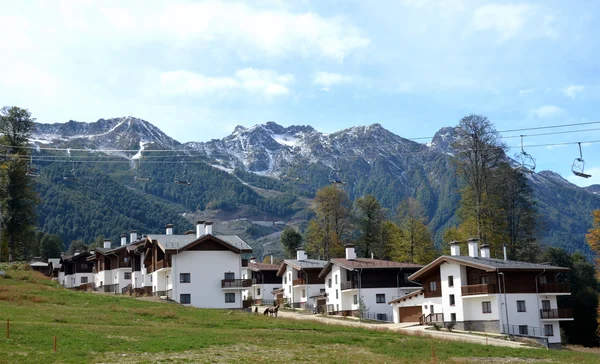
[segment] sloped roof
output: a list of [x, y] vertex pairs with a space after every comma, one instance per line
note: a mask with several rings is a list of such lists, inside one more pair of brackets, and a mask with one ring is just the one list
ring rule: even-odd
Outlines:
[[48, 265], [48, 263], [46, 262], [38, 261], [34, 261], [29, 264], [32, 267], [47, 267]]
[[244, 253], [252, 251], [252, 248], [240, 238], [235, 235], [203, 235], [198, 238], [194, 235], [181, 235], [149, 234], [148, 239], [157, 241], [161, 247], [162, 247], [166, 250], [184, 250], [190, 246], [191, 244], [210, 237], [214, 238], [219, 241], [228, 245], [238, 251]]
[[328, 263], [327, 261], [310, 259], [304, 260], [284, 260], [280, 266], [276, 275], [281, 276], [285, 270], [285, 265], [289, 265], [298, 270], [307, 269], [321, 269]]
[[61, 256], [60, 260], [61, 264], [72, 261], [72, 260], [87, 259], [87, 257], [91, 256], [91, 253], [89, 252], [83, 252], [77, 255], [65, 255]]
[[248, 268], [252, 270], [253, 271], [277, 271], [279, 267], [280, 266], [276, 264], [258, 263], [248, 263]]
[[388, 302], [388, 304], [392, 304], [400, 302], [405, 301], [414, 297], [416, 297], [424, 293], [424, 292], [422, 288], [421, 288], [417, 290], [409, 293], [404, 296], [400, 297], [399, 297]]
[[132, 248], [134, 248], [140, 245], [140, 244], [144, 241], [140, 240], [125, 245], [121, 245], [113, 248], [95, 248], [94, 250], [104, 255], [112, 253], [118, 251], [122, 249], [127, 249], [128, 251]]
[[492, 258], [488, 258], [464, 256], [454, 256], [444, 255], [439, 257], [409, 277], [410, 280], [414, 280], [419, 278], [431, 270], [446, 262], [455, 263], [472, 267], [490, 272], [495, 271], [516, 271], [520, 270], [525, 271], [569, 271], [569, 268], [518, 261], [505, 260]]
[[423, 267], [422, 265], [410, 263], [396, 262], [383, 260], [364, 258], [358, 258], [350, 260], [345, 258], [332, 258], [323, 269], [319, 275], [319, 277], [325, 277], [330, 272], [333, 265], [337, 265], [343, 268], [351, 271], [355, 269], [386, 269], [409, 268], [419, 269]]
[[48, 261], [49, 264], [53, 264], [52, 265], [54, 269], [59, 268], [60, 268], [61, 264], [60, 263], [60, 258], [49, 258]]

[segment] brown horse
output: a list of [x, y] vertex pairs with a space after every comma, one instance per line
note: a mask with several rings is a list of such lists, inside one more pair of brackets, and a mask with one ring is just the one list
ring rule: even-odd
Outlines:
[[267, 307], [264, 312], [264, 315], [266, 315], [270, 314], [270, 316], [275, 316], [276, 318], [278, 317], [278, 313], [279, 305], [275, 306]]

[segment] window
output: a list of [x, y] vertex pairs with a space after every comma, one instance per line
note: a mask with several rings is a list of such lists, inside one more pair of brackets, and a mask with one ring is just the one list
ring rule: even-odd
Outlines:
[[324, 288], [320, 288], [320, 293], [324, 293], [326, 290]]
[[82, 270], [88, 269], [88, 263], [81, 263], [80, 265], [80, 269], [84, 269]]
[[291, 283], [292, 281], [292, 274], [290, 271], [288, 274], [288, 278]]
[[377, 317], [377, 320], [382, 321], [387, 321], [387, 315], [384, 313], [378, 313], [376, 317]]
[[261, 290], [259, 287], [257, 290], [257, 296], [260, 296], [261, 294]]
[[357, 295], [353, 295], [353, 302], [354, 304], [358, 304], [358, 299]]
[[517, 312], [526, 312], [526, 305], [524, 300], [517, 300]]
[[519, 325], [519, 334], [522, 335], [528, 335], [528, 326], [524, 325]]
[[483, 301], [482, 304], [482, 313], [492, 313], [491, 306], [491, 301]]
[[233, 272], [225, 272], [224, 277], [225, 280], [234, 280], [235, 278], [235, 273]]
[[449, 287], [453, 287], [454, 285], [453, 276], [448, 276], [448, 285]]
[[437, 291], [437, 282], [435, 281], [431, 281], [429, 284], [429, 289], [432, 293], [433, 292]]
[[288, 293], [292, 294], [291, 293], [291, 286], [288, 286]]
[[235, 303], [235, 293], [225, 293], [225, 303]]
[[287, 276], [284, 276], [284, 284], [287, 284]]
[[337, 286], [338, 282], [338, 276], [337, 275], [333, 276], [335, 277], [335, 283]]
[[124, 275], [124, 279], [126, 280], [130, 280], [131, 278], [131, 272], [125, 272]]
[[306, 291], [304, 288], [302, 291], [302, 298], [305, 298], [306, 296]]
[[490, 282], [490, 277], [488, 276], [480, 276], [480, 284], [489, 284]]
[[455, 304], [455, 296], [454, 294], [450, 294], [449, 297], [449, 302], [451, 306], [454, 306]]
[[456, 313], [452, 313], [450, 314], [451, 320], [451, 321], [456, 322]]
[[554, 336], [553, 329], [553, 325], [551, 324], [548, 324], [544, 325], [544, 335], [547, 336]]
[[336, 294], [336, 299], [339, 299], [339, 292], [336, 288], [336, 292], [335, 290]]
[[547, 276], [543, 275], [539, 277], [539, 283], [542, 284], [547, 284]]
[[376, 303], [385, 303], [386, 299], [385, 301], [385, 294], [376, 294]]
[[410, 283], [409, 276], [412, 274], [410, 273], [406, 273], [406, 271], [403, 275], [404, 279], [404, 282], [409, 283]]
[[332, 280], [330, 279], [328, 279], [328, 287], [331, 288], [332, 286]]
[[191, 274], [189, 273], [180, 273], [180, 283], [191, 283]]
[[125, 264], [128, 264], [129, 260], [129, 258], [128, 257], [124, 257], [124, 260], [123, 260]]
[[88, 283], [88, 277], [81, 277], [81, 281], [82, 285], [84, 283]]
[[545, 311], [550, 311], [551, 309], [551, 307], [550, 300], [542, 300], [542, 310]]
[[153, 276], [152, 275], [148, 276], [150, 277], [150, 283], [154, 282], [153, 281]]
[[191, 294], [180, 294], [180, 303], [183, 304], [191, 304]]

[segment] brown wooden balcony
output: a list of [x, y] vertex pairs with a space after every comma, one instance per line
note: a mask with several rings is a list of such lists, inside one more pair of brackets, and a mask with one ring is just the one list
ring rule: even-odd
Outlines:
[[250, 279], [223, 279], [221, 282], [221, 287], [224, 288], [242, 288], [251, 287], [252, 285], [252, 280]]
[[465, 296], [471, 295], [494, 294], [495, 292], [495, 285], [493, 284], [479, 284], [475, 285], [466, 285], [461, 287], [462, 295]]
[[345, 290], [356, 289], [358, 288], [358, 284], [356, 282], [350, 281], [346, 281], [348, 282], [341, 282], [341, 290]]
[[573, 313], [571, 308], [560, 308], [556, 309], [551, 309], [547, 310], [541, 309], [540, 312], [541, 319], [572, 319], [573, 317]]
[[302, 278], [298, 278], [293, 280], [293, 286], [304, 285], [306, 284], [306, 280]]
[[165, 267], [164, 260], [161, 260], [156, 263], [156, 269], [154, 270], [157, 270], [161, 269]]
[[570, 284], [568, 283], [548, 283], [544, 284], [539, 284], [538, 287], [538, 292], [541, 293], [570, 293]]

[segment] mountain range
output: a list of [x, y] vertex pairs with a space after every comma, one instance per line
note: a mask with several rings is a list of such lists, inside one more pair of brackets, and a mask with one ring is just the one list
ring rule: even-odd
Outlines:
[[[441, 128], [429, 143], [423, 144], [395, 135], [378, 124], [354, 127], [328, 134], [320, 132], [309, 126], [283, 126], [270, 122], [250, 127], [237, 126], [230, 136], [205, 142], [179, 143], [147, 121], [131, 117], [98, 120], [94, 123], [70, 122], [55, 124], [37, 124], [31, 139], [36, 148], [33, 161], [43, 171], [37, 185], [43, 201], [39, 210], [39, 224], [43, 230], [58, 234], [67, 241], [79, 238], [89, 241], [101, 234], [116, 239], [121, 232], [134, 228], [149, 233], [161, 232], [166, 222], [177, 222], [181, 229], [190, 228], [193, 217], [208, 216], [221, 220], [241, 219], [278, 221], [301, 226], [310, 215], [308, 211], [314, 193], [335, 178], [343, 180], [351, 200], [372, 193], [391, 211], [406, 197], [414, 197], [422, 203], [428, 216], [429, 226], [440, 245], [443, 229], [458, 224], [456, 212], [460, 199], [457, 178], [451, 161], [454, 127]], [[583, 237], [591, 225], [591, 210], [600, 208], [600, 185], [580, 188], [550, 170], [529, 175], [539, 211], [538, 235], [542, 243], [591, 254]], [[260, 239], [260, 234], [276, 236], [276, 229], [253, 229], [245, 235], [259, 244], [273, 244]], [[67, 173], [77, 174], [80, 182], [70, 183], [62, 178]], [[258, 250], [265, 253], [276, 249], [257, 246]], [[173, 180], [186, 180], [190, 185], [175, 184]], [[134, 179], [143, 175], [149, 181]]]

